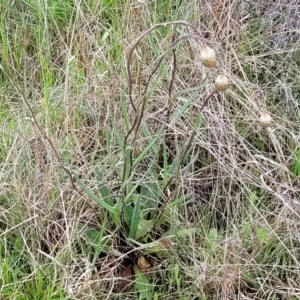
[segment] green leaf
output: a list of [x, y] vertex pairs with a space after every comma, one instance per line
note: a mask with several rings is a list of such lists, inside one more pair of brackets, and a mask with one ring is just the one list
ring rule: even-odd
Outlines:
[[146, 275], [142, 273], [138, 267], [136, 266], [135, 265], [134, 269], [136, 281], [136, 287], [139, 293], [139, 300], [151, 300], [153, 295], [153, 288], [150, 283]]
[[96, 180], [101, 183], [99, 183], [98, 189], [104, 201], [104, 198], [109, 205], [113, 205], [113, 202], [111, 198], [111, 191], [109, 187], [102, 182], [103, 180], [103, 175], [101, 171], [97, 168], [95, 171], [96, 175]]
[[176, 232], [175, 235], [178, 238], [184, 238], [188, 237], [193, 236], [197, 233], [197, 228], [189, 228], [185, 229], [182, 229]]
[[184, 115], [184, 113], [188, 110], [191, 105], [195, 100], [197, 97], [202, 86], [205, 84], [207, 77], [206, 77], [201, 85], [194, 88], [186, 89], [177, 93], [174, 97], [175, 100], [180, 94], [190, 91], [194, 91], [194, 92], [184, 104], [180, 109], [181, 110], [177, 111], [171, 122], [171, 124], [174, 124], [180, 117]]
[[124, 177], [121, 179], [125, 182], [127, 181], [131, 174], [131, 157], [132, 149], [128, 147], [125, 149], [124, 164], [125, 171], [124, 173]]
[[160, 239], [160, 240], [153, 242], [145, 244], [139, 242], [133, 239], [129, 238], [127, 240], [133, 244], [139, 246], [139, 249], [144, 251], [145, 253], [150, 254], [156, 254], [160, 256], [163, 255], [168, 255], [169, 252], [171, 248], [173, 248], [176, 244], [171, 241], [171, 238]]
[[216, 228], [212, 228], [209, 232], [208, 234], [208, 238], [210, 242], [215, 243], [218, 241], [218, 232]]
[[88, 249], [89, 252], [92, 252], [93, 262], [95, 262], [98, 258], [100, 253], [102, 252], [106, 252], [107, 248], [107, 243], [108, 239], [105, 237], [103, 237], [106, 226], [106, 222], [105, 219], [102, 225], [101, 230], [96, 230], [91, 228], [87, 228], [84, 232], [84, 233], [87, 238], [91, 243], [93, 248], [92, 249]]
[[299, 176], [300, 174], [300, 149], [297, 154], [297, 156], [292, 169], [293, 173], [297, 176]]
[[76, 180], [84, 191], [85, 191], [92, 200], [101, 207], [110, 213], [113, 219], [117, 226], [120, 226], [121, 224], [121, 223], [120, 219], [121, 215], [120, 211], [115, 208], [115, 207], [110, 205], [101, 199], [96, 196], [89, 188], [89, 187], [82, 182], [78, 177], [79, 176], [75, 175]]
[[133, 214], [133, 208], [131, 204], [127, 205], [124, 208], [124, 219], [127, 225], [130, 226]]
[[168, 153], [167, 148], [165, 142], [163, 145], [163, 186], [166, 186], [168, 182], [169, 178], [168, 173], [169, 175], [168, 170]]
[[[147, 126], [144, 124], [142, 124], [141, 129], [140, 129], [143, 134], [144, 137], [147, 141], [148, 145], [152, 145], [152, 150], [156, 156], [158, 153], [158, 143], [154, 143], [153, 145], [151, 140], [153, 136], [153, 135], [149, 130]], [[159, 135], [160, 137], [160, 134]]]
[[136, 199], [135, 204], [134, 202], [134, 207], [133, 211], [131, 224], [130, 227], [129, 237], [135, 239], [138, 228], [139, 223], [141, 214], [140, 205], [140, 201], [141, 199], [140, 195], [134, 195]]
[[149, 232], [151, 231], [154, 225], [154, 220], [146, 220], [142, 219], [139, 221], [138, 228], [136, 234], [134, 238], [137, 239], [138, 239], [144, 236]]
[[180, 161], [179, 158], [176, 157], [172, 162], [172, 163], [169, 168], [168, 173], [172, 175], [175, 175], [177, 173]]
[[161, 191], [157, 182], [154, 181], [154, 182], [147, 183], [147, 185], [142, 185], [141, 190], [141, 195], [142, 199], [141, 208], [143, 210], [148, 209], [152, 209], [156, 207], [157, 207], [161, 195]]
[[260, 244], [263, 245], [270, 245], [270, 244], [272, 241], [272, 235], [270, 231], [266, 228], [262, 227], [257, 227], [255, 228], [256, 234]]
[[113, 199], [111, 197], [110, 191], [111, 192], [109, 187], [103, 184], [104, 185], [99, 185], [99, 187], [98, 188], [101, 195], [103, 199], [103, 201], [104, 201], [108, 204], [112, 206], [113, 206]]
[[123, 136], [119, 133], [118, 129], [117, 129], [115, 120], [113, 120], [112, 123], [113, 128], [113, 132], [114, 136], [111, 138], [116, 140], [120, 148], [123, 150], [124, 146], [124, 140]]
[[151, 141], [141, 154], [135, 159], [132, 165], [133, 165], [133, 168], [137, 166], [139, 163], [146, 155], [154, 146], [157, 141], [160, 137], [161, 136], [161, 132], [157, 134], [155, 138]]
[[94, 246], [100, 245], [102, 241], [103, 236], [103, 232], [104, 228], [103, 226], [102, 229], [100, 231], [95, 229], [89, 228], [84, 231], [85, 234], [87, 238], [93, 245]]
[[208, 236], [207, 250], [209, 251], [213, 251], [217, 249], [219, 239], [218, 232], [216, 228], [211, 228], [209, 232], [207, 238]]

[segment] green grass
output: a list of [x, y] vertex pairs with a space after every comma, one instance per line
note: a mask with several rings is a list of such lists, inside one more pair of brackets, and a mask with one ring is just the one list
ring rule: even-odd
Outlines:
[[[296, 0], [284, 6], [282, 0], [270, 5], [260, 1], [240, 2], [220, 1], [214, 6], [211, 1], [138, 1], [114, 0], [52, 1], [18, 0], [12, 6], [10, 1], [2, 1], [0, 13], [0, 156], [1, 172], [0, 207], [0, 299], [140, 299], [299, 299], [300, 266], [298, 228], [300, 211], [299, 164], [299, 107], [300, 49]], [[218, 52], [217, 67], [210, 69], [204, 68], [199, 59], [204, 43], [199, 34]], [[202, 104], [214, 89], [214, 80], [221, 73], [227, 74], [233, 84], [227, 91], [214, 93], [202, 110]], [[258, 124], [261, 111], [268, 111], [273, 119], [271, 127], [264, 129]]]

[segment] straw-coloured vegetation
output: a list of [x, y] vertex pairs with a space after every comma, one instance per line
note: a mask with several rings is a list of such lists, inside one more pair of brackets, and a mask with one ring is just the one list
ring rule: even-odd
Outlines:
[[300, 10], [296, 0], [252, 1], [157, 1], [110, 0], [96, 1], [20, 0], [16, 1], [2, 0], [0, 7], [0, 119], [0, 153], [1, 175], [0, 204], [0, 299], [141, 299], [300, 299], [299, 217], [300, 213], [300, 120], [299, 115], [300, 79]]

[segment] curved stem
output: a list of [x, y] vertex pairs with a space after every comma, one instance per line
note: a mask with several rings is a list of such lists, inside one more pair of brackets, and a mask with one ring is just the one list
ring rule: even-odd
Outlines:
[[129, 98], [131, 105], [136, 113], [136, 109], [137, 110], [132, 98], [132, 87], [133, 83], [132, 78], [131, 67], [130, 69], [133, 53], [138, 44], [148, 35], [153, 31], [158, 28], [161, 27], [165, 27], [171, 25], [183, 25], [191, 28], [194, 32], [198, 33], [198, 38], [202, 38], [201, 39], [206, 41], [206, 39], [200, 35], [196, 26], [188, 22], [184, 21], [172, 21], [174, 22], [169, 22], [157, 24], [153, 26], [141, 34], [136, 40], [131, 48], [129, 52], [126, 66], [127, 72], [129, 91]]

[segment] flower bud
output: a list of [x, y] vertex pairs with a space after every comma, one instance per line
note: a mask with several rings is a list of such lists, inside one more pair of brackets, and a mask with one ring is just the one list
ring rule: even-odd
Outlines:
[[211, 48], [206, 45], [200, 53], [200, 60], [205, 67], [211, 68], [215, 67], [217, 61], [216, 52]]
[[263, 112], [260, 117], [259, 122], [259, 123], [262, 127], [267, 128], [271, 126], [272, 121], [272, 117], [270, 116], [271, 115], [265, 112]]
[[224, 91], [230, 86], [230, 82], [228, 78], [224, 75], [220, 75], [216, 78], [215, 82], [215, 86], [216, 90], [220, 91]]

